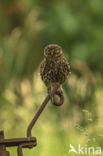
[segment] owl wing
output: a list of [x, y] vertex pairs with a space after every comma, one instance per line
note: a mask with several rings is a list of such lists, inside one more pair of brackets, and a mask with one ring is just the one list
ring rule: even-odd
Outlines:
[[40, 73], [41, 77], [43, 77], [43, 73], [45, 68], [46, 62], [47, 61], [43, 60], [40, 66]]
[[62, 65], [64, 68], [64, 70], [68, 76], [71, 72], [70, 65], [68, 61], [67, 62], [66, 58], [63, 58]]
[[47, 71], [48, 71], [46, 67], [47, 67], [47, 64], [45, 59], [41, 64], [40, 67], [40, 72], [41, 78], [46, 86], [47, 88], [48, 93], [51, 89], [51, 88], [50, 79], [49, 81], [47, 74], [48, 76]]

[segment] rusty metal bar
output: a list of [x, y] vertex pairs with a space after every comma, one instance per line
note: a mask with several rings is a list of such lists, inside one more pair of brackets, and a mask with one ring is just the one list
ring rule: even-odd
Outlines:
[[0, 139], [0, 147], [4, 146], [5, 147], [19, 146], [20, 144], [29, 143], [35, 143], [35, 147], [36, 145], [36, 138], [34, 137], [30, 137], [28, 138], [21, 138], [7, 139]]
[[[4, 131], [0, 131], [0, 140], [3, 139], [4, 139]], [[6, 150], [6, 147], [3, 143], [0, 147], [0, 150]]]
[[17, 149], [18, 155], [19, 156], [23, 156], [22, 148], [28, 148], [28, 146], [31, 148], [35, 146], [35, 143], [22, 143], [24, 144], [20, 144]]
[[[37, 144], [36, 138], [31, 136], [31, 132], [33, 127], [38, 119], [40, 115], [43, 111], [49, 100], [51, 100], [51, 101], [54, 105], [59, 106], [63, 104], [64, 100], [63, 92], [60, 90], [57, 89], [60, 87], [60, 84], [56, 84], [56, 85], [52, 90], [47, 96], [44, 100], [42, 104], [38, 110], [34, 117], [30, 123], [27, 129], [27, 137], [25, 138], [21, 138], [5, 139], [4, 136], [4, 131], [0, 131], [0, 156], [10, 156], [8, 151], [6, 151], [6, 147], [17, 146], [18, 146], [18, 156], [23, 156], [22, 148], [32, 148], [36, 146]], [[60, 100], [59, 102], [56, 102], [54, 96], [55, 94], [59, 96]]]
[[56, 102], [54, 96], [51, 100], [52, 104], [53, 104], [57, 106], [61, 106], [64, 102], [64, 98], [62, 90], [58, 91], [57, 91], [54, 93], [60, 97], [60, 101], [57, 102], [57, 100]]
[[[0, 156], [10, 156], [9, 152], [7, 151], [6, 150], [6, 145], [2, 144], [0, 146]], [[3, 140], [4, 138], [4, 131], [0, 131], [0, 140]]]
[[56, 85], [53, 89], [47, 96], [40, 107], [36, 114], [30, 123], [27, 129], [27, 137], [31, 137], [31, 131], [35, 124], [40, 115], [44, 109], [47, 104], [50, 99], [51, 101], [51, 99], [54, 95], [60, 86], [60, 84], [56, 84]]

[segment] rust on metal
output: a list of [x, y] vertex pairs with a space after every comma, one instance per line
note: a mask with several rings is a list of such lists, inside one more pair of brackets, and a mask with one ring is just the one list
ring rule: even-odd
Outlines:
[[54, 93], [60, 97], [60, 101], [57, 102], [57, 100], [56, 102], [54, 96], [52, 99], [52, 103], [57, 106], [61, 106], [64, 102], [64, 98], [63, 93], [62, 91], [57, 91]]
[[0, 149], [0, 156], [10, 156], [9, 152], [7, 151], [1, 151]]
[[36, 138], [34, 137], [30, 137], [28, 138], [21, 138], [7, 139], [0, 139], [0, 146], [4, 145], [5, 146], [7, 147], [18, 146], [21, 144], [28, 143], [26, 144], [31, 143], [35, 143], [36, 146]]
[[63, 105], [64, 99], [63, 93], [62, 95], [61, 92], [57, 91], [60, 86], [60, 84], [56, 84], [56, 85], [53, 89], [47, 96], [43, 102], [39, 109], [30, 123], [27, 129], [27, 137], [31, 137], [31, 131], [39, 117], [42, 112], [47, 104], [49, 100], [51, 100], [52, 97], [54, 97], [55, 93], [60, 97], [60, 101], [59, 102], [53, 101], [53, 105], [54, 104], [58, 106], [60, 106], [62, 103]]
[[[7, 151], [6, 150], [6, 145], [4, 145], [3, 142], [0, 146], [0, 156], [10, 156], [9, 152]], [[0, 141], [3, 140], [4, 140], [4, 131], [0, 131]]]
[[[4, 137], [4, 131], [0, 131], [0, 141], [2, 139], [3, 141]], [[3, 144], [0, 146], [0, 150], [6, 150], [6, 146]]]
[[[38, 110], [34, 117], [28, 126], [27, 131], [27, 137], [25, 138], [21, 138], [5, 139], [4, 136], [4, 131], [0, 131], [0, 156], [10, 156], [8, 151], [6, 151], [6, 147], [18, 146], [17, 150], [18, 154], [18, 156], [23, 156], [22, 148], [32, 148], [36, 146], [37, 144], [36, 138], [34, 137], [32, 137], [31, 133], [32, 129], [34, 126], [36, 122], [46, 106], [50, 99], [54, 105], [59, 106], [63, 104], [64, 100], [63, 92], [62, 91], [58, 91], [58, 89], [60, 86], [60, 84], [56, 84], [56, 85], [52, 90], [47, 96], [44, 100], [42, 104]], [[56, 102], [54, 96], [55, 94], [59, 96], [60, 100], [61, 101]]]
[[35, 143], [24, 143], [19, 145], [17, 150], [18, 154], [18, 156], [23, 156], [22, 148], [26, 148], [29, 147], [30, 148], [35, 147]]
[[8, 151], [6, 151], [6, 147], [18, 146], [18, 156], [23, 156], [22, 152], [22, 148], [32, 148], [36, 146], [37, 144], [36, 138], [34, 137], [20, 138], [6, 139], [4, 139], [4, 132], [2, 131], [0, 131], [0, 137], [1, 135], [0, 140], [0, 156], [10, 156]]

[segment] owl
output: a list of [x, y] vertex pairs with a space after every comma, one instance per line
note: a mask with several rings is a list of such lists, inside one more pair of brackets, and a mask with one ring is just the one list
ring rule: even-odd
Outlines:
[[46, 86], [49, 93], [50, 90], [51, 92], [51, 88], [57, 83], [59, 83], [61, 85], [65, 82], [68, 77], [68, 76], [70, 73], [70, 67], [69, 63], [64, 56], [62, 49], [59, 45], [55, 44], [51, 44], [47, 46], [44, 49], [44, 59], [40, 66], [40, 72], [41, 78]]

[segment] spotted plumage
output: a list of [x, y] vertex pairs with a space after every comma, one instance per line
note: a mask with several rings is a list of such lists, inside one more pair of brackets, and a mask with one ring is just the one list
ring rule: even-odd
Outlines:
[[70, 67], [69, 63], [64, 56], [63, 51], [62, 53], [62, 48], [59, 46], [55, 44], [51, 44], [51, 45], [46, 46], [44, 50], [44, 55], [45, 57], [42, 63], [41, 62], [40, 71], [41, 79], [42, 79], [44, 83], [47, 87], [48, 91], [50, 91], [51, 87], [55, 85], [57, 83], [63, 84], [67, 78], [70, 72]]

